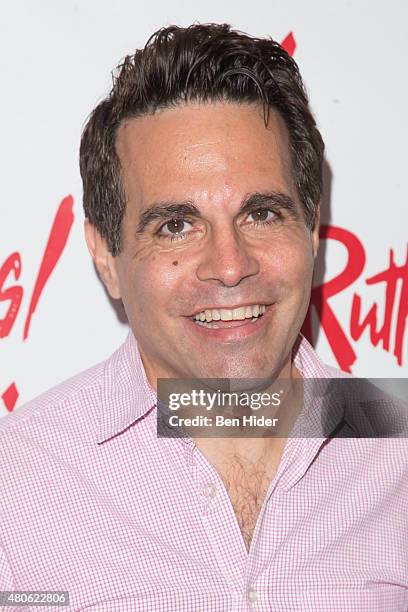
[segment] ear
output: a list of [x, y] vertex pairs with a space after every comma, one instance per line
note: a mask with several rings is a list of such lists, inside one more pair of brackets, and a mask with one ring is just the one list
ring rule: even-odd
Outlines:
[[119, 287], [119, 283], [115, 263], [115, 259], [108, 249], [107, 242], [100, 234], [96, 227], [90, 223], [87, 218], [84, 225], [85, 237], [88, 249], [91, 255], [97, 269], [100, 277], [106, 287], [108, 292], [113, 299], [120, 299], [121, 295]]
[[320, 218], [320, 202], [317, 206], [316, 210], [315, 221], [311, 236], [312, 238], [312, 245], [313, 255], [315, 259], [318, 251], [319, 241]]

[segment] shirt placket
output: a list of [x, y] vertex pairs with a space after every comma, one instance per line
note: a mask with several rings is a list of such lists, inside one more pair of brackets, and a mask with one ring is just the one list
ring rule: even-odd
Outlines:
[[228, 493], [221, 478], [215, 469], [196, 446], [192, 451], [191, 464], [192, 475], [200, 497], [201, 517], [203, 526], [211, 545], [220, 570], [230, 583], [233, 603], [233, 610], [237, 612], [254, 612], [267, 609], [263, 606], [267, 599], [259, 588], [261, 583], [257, 581], [256, 570], [258, 563], [258, 541], [262, 536], [262, 529], [263, 517], [277, 483], [275, 479], [271, 484], [266, 498], [259, 515], [250, 550], [248, 554]]

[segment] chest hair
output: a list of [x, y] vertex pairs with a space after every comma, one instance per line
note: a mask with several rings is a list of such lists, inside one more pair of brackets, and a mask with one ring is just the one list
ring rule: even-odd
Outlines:
[[247, 550], [249, 551], [250, 545], [257, 520], [260, 511], [271, 481], [276, 471], [273, 466], [267, 465], [265, 461], [261, 459], [254, 463], [236, 455], [233, 460], [220, 470], [220, 474], [230, 498]]

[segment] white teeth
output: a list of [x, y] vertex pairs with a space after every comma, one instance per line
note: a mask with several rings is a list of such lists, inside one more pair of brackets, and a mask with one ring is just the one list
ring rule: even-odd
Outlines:
[[233, 311], [233, 320], [244, 320], [245, 318], [245, 307], [241, 307], [236, 309]]
[[223, 321], [227, 321], [232, 320], [232, 310], [227, 310], [221, 309], [220, 312], [221, 320]]
[[218, 325], [213, 322], [210, 322], [210, 323], [198, 321], [197, 324], [204, 327], [214, 329], [218, 329], [219, 327]]
[[250, 319], [256, 320], [259, 316], [265, 313], [266, 309], [265, 305], [256, 304], [252, 306], [245, 306], [232, 309], [207, 309], [193, 316], [196, 321], [209, 323], [213, 321], [220, 321], [218, 320], [226, 321]]

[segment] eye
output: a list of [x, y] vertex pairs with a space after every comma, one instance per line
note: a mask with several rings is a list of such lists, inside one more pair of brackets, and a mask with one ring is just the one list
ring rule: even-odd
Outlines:
[[191, 223], [184, 219], [178, 218], [173, 218], [162, 225], [159, 229], [157, 233], [159, 237], [165, 238], [173, 241], [174, 240], [183, 239], [190, 229], [187, 226], [193, 227]]
[[259, 208], [252, 211], [247, 215], [247, 220], [252, 221], [256, 225], [268, 225], [274, 222], [278, 219], [278, 215], [270, 209], [266, 208]]

